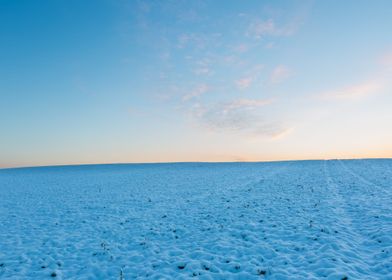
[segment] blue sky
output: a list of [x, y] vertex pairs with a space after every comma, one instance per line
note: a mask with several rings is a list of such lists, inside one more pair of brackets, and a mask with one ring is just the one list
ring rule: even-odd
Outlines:
[[210, 161], [238, 161], [333, 158], [392, 157], [392, 31], [392, 1], [103, 1], [21, 1], [1, 0], [0, 7], [0, 167], [40, 165], [123, 162]]

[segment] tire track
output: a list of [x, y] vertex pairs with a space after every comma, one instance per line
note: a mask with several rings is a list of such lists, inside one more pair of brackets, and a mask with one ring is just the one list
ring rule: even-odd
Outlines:
[[[366, 180], [360, 180], [361, 184], [356, 186], [355, 191], [353, 188], [345, 189], [347, 179], [344, 174], [340, 174], [341, 180], [337, 184], [331, 175], [331, 169], [326, 162], [326, 177], [327, 183], [331, 192], [332, 198], [331, 202], [343, 206], [337, 207], [335, 213], [340, 216], [340, 222], [343, 229], [347, 234], [347, 238], [344, 242], [349, 245], [349, 252], [357, 254], [362, 263], [361, 267], [356, 266], [357, 271], [367, 271], [367, 274], [361, 274], [360, 279], [371, 279], [370, 275], [374, 276], [378, 279], [382, 279], [386, 276], [381, 271], [379, 267], [381, 263], [377, 260], [382, 260], [381, 264], [390, 269], [386, 260], [380, 257], [380, 253], [384, 253], [391, 244], [389, 244], [388, 234], [386, 225], [382, 225], [374, 213], [380, 213], [380, 208], [375, 201], [369, 201], [367, 194], [361, 194], [361, 187], [368, 190], [370, 185], [366, 183]], [[352, 177], [354, 175], [345, 168], [344, 172]], [[380, 199], [380, 195], [373, 198]], [[337, 172], [339, 167], [335, 165]], [[358, 181], [361, 178], [355, 177]]]
[[[369, 187], [366, 188], [367, 190], [368, 191], [374, 195], [374, 189], [376, 189], [381, 192], [388, 195], [389, 197], [390, 193], [388, 192], [382, 187], [366, 179], [362, 176], [358, 174], [345, 165], [342, 160], [337, 160], [344, 169], [347, 172], [351, 175], [356, 178], [360, 181], [364, 183]], [[370, 186], [374, 188], [369, 188]]]

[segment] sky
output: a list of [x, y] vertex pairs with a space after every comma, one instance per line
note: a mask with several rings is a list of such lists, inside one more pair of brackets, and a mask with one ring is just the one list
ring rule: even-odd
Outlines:
[[392, 157], [392, 0], [310, 1], [263, 1], [259, 0], [229, 1], [197, 0], [192, 1], [58, 0], [0, 0], [0, 167], [102, 163], [208, 161], [260, 161], [310, 159]]

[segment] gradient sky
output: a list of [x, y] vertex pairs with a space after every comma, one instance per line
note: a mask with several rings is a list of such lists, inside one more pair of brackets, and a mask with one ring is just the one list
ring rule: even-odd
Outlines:
[[363, 1], [181, 1], [49, 0], [43, 1], [0, 0], [0, 167], [63, 164], [129, 162], [206, 161], [238, 161], [333, 158], [392, 157], [392, 0]]

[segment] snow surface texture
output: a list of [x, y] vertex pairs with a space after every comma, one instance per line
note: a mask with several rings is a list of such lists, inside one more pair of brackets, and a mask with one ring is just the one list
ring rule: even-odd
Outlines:
[[200, 279], [392, 279], [392, 160], [357, 160], [353, 161], [317, 161], [258, 163], [227, 163], [149, 164], [55, 167], [0, 170], [0, 279], [186, 279], [194, 277]]

